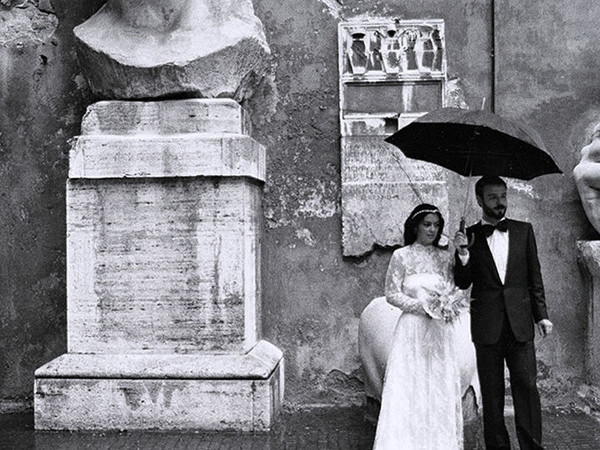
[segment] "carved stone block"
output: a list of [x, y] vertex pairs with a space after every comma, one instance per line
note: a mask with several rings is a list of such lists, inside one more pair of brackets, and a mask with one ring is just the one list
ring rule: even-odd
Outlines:
[[91, 18], [74, 29], [82, 70], [94, 92], [98, 95], [112, 99], [136, 99], [175, 96], [189, 96], [209, 98], [226, 97], [241, 100], [250, 96], [257, 79], [261, 79], [269, 68], [270, 54], [260, 20], [255, 16], [251, 0], [179, 0], [157, 1], [110, 0]]
[[[83, 135], [76, 139], [70, 155], [70, 179], [67, 185], [67, 249], [68, 345], [71, 352], [135, 352], [246, 351], [256, 343], [258, 334], [259, 254], [260, 181], [264, 178], [264, 148], [247, 136], [239, 133], [241, 120], [239, 106], [231, 100], [208, 101], [186, 100], [165, 104], [161, 102], [139, 103], [114, 102], [92, 106], [83, 121]], [[124, 123], [133, 124], [125, 131]]]
[[242, 351], [255, 345], [257, 336], [257, 304], [258, 284], [255, 268], [259, 266], [257, 213], [261, 192], [259, 185], [238, 179], [228, 181], [207, 178], [173, 179], [156, 178], [139, 180], [70, 180], [67, 190], [67, 252], [68, 344], [70, 352], [139, 352]]
[[340, 115], [342, 166], [341, 174], [342, 194], [343, 254], [347, 256], [361, 256], [377, 247], [397, 246], [403, 244], [403, 223], [410, 212], [419, 202], [435, 203], [447, 216], [448, 196], [445, 172], [433, 165], [405, 158], [400, 150], [383, 140], [419, 116], [444, 105], [446, 93], [446, 52], [443, 20], [383, 20], [373, 19], [340, 23], [338, 27], [340, 88]]
[[342, 174], [343, 244], [344, 256], [359, 256], [372, 250], [375, 245], [383, 247], [401, 245], [403, 241], [403, 225], [410, 212], [415, 206], [423, 201], [436, 204], [447, 218], [448, 195], [445, 170], [435, 165], [408, 159], [398, 150], [383, 141], [383, 137], [371, 136], [348, 136], [342, 140]]

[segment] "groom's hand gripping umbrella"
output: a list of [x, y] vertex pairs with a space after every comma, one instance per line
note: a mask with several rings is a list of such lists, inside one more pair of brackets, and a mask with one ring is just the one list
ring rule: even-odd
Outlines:
[[543, 143], [535, 131], [521, 123], [517, 123], [485, 110], [470, 110], [448, 107], [435, 110], [422, 116], [396, 132], [384, 140], [399, 148], [407, 157], [436, 164], [465, 176], [473, 176], [494, 175], [527, 180], [546, 174], [562, 173], [551, 157], [546, 151]]

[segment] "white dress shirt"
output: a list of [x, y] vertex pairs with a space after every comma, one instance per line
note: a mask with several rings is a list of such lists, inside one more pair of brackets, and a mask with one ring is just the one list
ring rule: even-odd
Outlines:
[[[491, 235], [487, 239], [488, 247], [489, 247], [501, 281], [504, 285], [506, 276], [508, 258], [509, 244], [509, 235], [508, 231], [504, 232], [495, 229]], [[470, 254], [468, 253], [464, 255], [458, 255], [460, 260], [463, 265], [467, 264], [470, 258]], [[494, 225], [482, 219], [482, 225]]]
[[[493, 257], [501, 281], [504, 285], [506, 276], [508, 258], [509, 244], [509, 235], [508, 231], [503, 232], [495, 229], [491, 235], [487, 238], [487, 242]], [[482, 225], [493, 225], [482, 218]]]

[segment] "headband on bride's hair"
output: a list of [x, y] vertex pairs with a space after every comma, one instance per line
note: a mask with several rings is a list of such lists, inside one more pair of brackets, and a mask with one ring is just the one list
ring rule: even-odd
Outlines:
[[413, 213], [409, 218], [409, 220], [411, 220], [415, 219], [418, 215], [425, 214], [441, 214], [439, 210], [440, 209], [434, 208], [436, 209], [424, 209]]

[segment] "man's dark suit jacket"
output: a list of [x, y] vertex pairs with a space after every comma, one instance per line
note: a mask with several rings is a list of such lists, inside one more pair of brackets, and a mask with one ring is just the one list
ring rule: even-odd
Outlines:
[[533, 228], [530, 223], [507, 219], [509, 238], [509, 251], [505, 283], [502, 284], [480, 222], [466, 229], [469, 240], [473, 234], [476, 238], [469, 250], [470, 254], [468, 265], [463, 266], [457, 255], [454, 272], [456, 285], [462, 289], [466, 289], [472, 284], [471, 299], [471, 332], [473, 342], [483, 344], [494, 344], [498, 342], [501, 334], [505, 311], [517, 342], [525, 342], [534, 339], [534, 323], [548, 318], [545, 297]]

